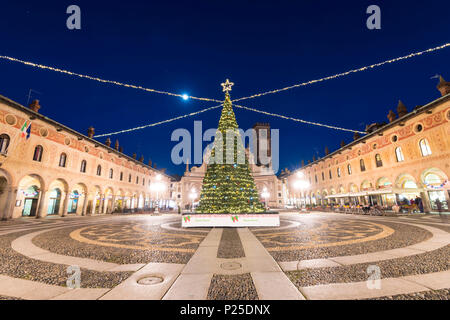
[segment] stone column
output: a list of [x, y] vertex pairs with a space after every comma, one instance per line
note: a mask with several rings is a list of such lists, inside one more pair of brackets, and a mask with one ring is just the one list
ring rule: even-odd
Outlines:
[[65, 195], [62, 208], [61, 215], [63, 217], [65, 217], [67, 214], [68, 209], [68, 205], [70, 194], [71, 193], [66, 193], [63, 195]]
[[47, 197], [48, 190], [44, 190], [40, 192], [37, 214], [36, 213], [36, 218], [42, 218], [46, 217], [47, 213], [48, 200]]
[[443, 189], [444, 194], [447, 202], [447, 209], [448, 207], [447, 211], [450, 211], [450, 197], [449, 190], [445, 189]]
[[116, 195], [113, 195], [111, 201], [112, 201], [111, 206], [111, 212], [109, 213], [113, 214], [114, 211], [116, 206]]
[[426, 213], [430, 213], [431, 211], [431, 206], [430, 201], [428, 197], [428, 193], [426, 191], [422, 191], [420, 192], [420, 196], [422, 199], [423, 206], [424, 208], [424, 212]]
[[104, 198], [105, 198], [105, 195], [101, 195], [100, 198], [99, 213], [100, 214], [106, 213], [105, 212], [105, 204], [106, 202]]
[[86, 210], [88, 202], [88, 196], [86, 193], [84, 196], [84, 201], [83, 203], [81, 215], [84, 216], [86, 216], [87, 212], [86, 214]]
[[15, 206], [15, 201], [17, 197], [18, 189], [17, 187], [11, 187], [7, 188], [8, 195], [7, 193], [7, 195], [5, 204], [2, 211], [2, 220], [12, 219], [13, 213]]
[[91, 215], [94, 215], [95, 214], [96, 204], [97, 198], [96, 200], [96, 195], [93, 196], [91, 211]]

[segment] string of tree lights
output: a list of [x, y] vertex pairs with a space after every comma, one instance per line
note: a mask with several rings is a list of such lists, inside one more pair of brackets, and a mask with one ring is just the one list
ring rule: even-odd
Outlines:
[[[317, 79], [296, 84], [282, 88], [259, 93], [233, 100], [231, 101], [234, 102], [251, 99], [292, 89], [316, 83], [338, 78], [354, 73], [361, 72], [388, 64], [408, 59], [428, 53], [444, 49], [450, 46], [450, 42], [443, 45], [416, 52], [410, 54], [359, 68]], [[192, 99], [196, 100], [217, 102], [221, 103], [224, 101], [208, 98], [191, 96], [186, 94], [179, 94], [166, 91], [158, 90], [111, 80], [106, 80], [98, 77], [81, 74], [63, 69], [57, 68], [23, 60], [8, 56], [0, 55], [0, 59], [19, 63], [33, 67], [56, 72], [100, 82], [146, 91], [148, 92], [162, 94], [187, 99]]]
[[[217, 109], [223, 105], [217, 105], [212, 107], [207, 108], [194, 112], [188, 114], [175, 117], [170, 119], [164, 120], [149, 124], [136, 127], [103, 134], [95, 135], [94, 138], [98, 138], [120, 134], [130, 132], [160, 125], [175, 121], [180, 119], [187, 118], [193, 116], [212, 110]], [[236, 107], [242, 109], [285, 119], [306, 124], [328, 128], [342, 131], [351, 132], [355, 132], [365, 134], [365, 132], [360, 131], [356, 130], [343, 128], [341, 127], [314, 122], [292, 117], [264, 111], [240, 105], [232, 104]]]
[[[336, 74], [318, 79], [312, 80], [282, 88], [255, 94], [237, 99], [231, 100], [232, 103], [239, 101], [251, 99], [292, 89], [346, 76], [350, 74], [364, 71], [392, 63], [412, 58], [417, 56], [446, 48], [450, 46], [450, 42], [442, 45], [388, 60], [382, 62]], [[19, 63], [33, 67], [48, 70], [91, 80], [150, 92], [155, 93], [178, 97], [185, 99], [190, 99], [223, 103], [223, 101], [214, 99], [192, 96], [185, 94], [178, 94], [144, 87], [120, 82], [111, 80], [107, 80], [97, 77], [81, 74], [66, 70], [22, 60], [7, 56], [0, 56], [0, 59]], [[98, 135], [94, 136], [97, 138], [125, 133], [143, 129], [160, 125], [200, 114], [207, 111], [218, 108], [222, 105], [217, 105], [183, 115], [149, 124], [136, 127]], [[305, 120], [264, 111], [252, 108], [234, 104], [238, 108], [256, 112], [263, 114], [290, 120], [302, 123], [338, 130], [350, 132], [355, 132], [364, 134], [365, 132]]]
[[[245, 154], [245, 149], [239, 134], [239, 129], [233, 109], [229, 93], [233, 84], [228, 80], [222, 84], [225, 94], [225, 98], [221, 115], [218, 126], [218, 130], [223, 138], [215, 139], [214, 144], [203, 181], [199, 205], [196, 212], [207, 213], [255, 213], [264, 211], [264, 206], [259, 200], [259, 195], [252, 175], [250, 171], [248, 159]], [[232, 131], [237, 139], [233, 138], [234, 143], [227, 143], [227, 133]], [[220, 159], [220, 155], [227, 158], [227, 161], [216, 161], [216, 150]], [[228, 163], [228, 156], [233, 159]], [[239, 159], [244, 159], [244, 161], [239, 161]]]
[[37, 68], [42, 69], [48, 70], [65, 74], [104, 83], [136, 89], [145, 91], [155, 93], [178, 97], [185, 99], [185, 100], [190, 99], [205, 101], [221, 102], [223, 101], [207, 98], [197, 97], [184, 94], [170, 93], [172, 92], [158, 90], [130, 84], [124, 83], [117, 81], [103, 79], [98, 77], [81, 74], [74, 72], [62, 69], [44, 65], [22, 60], [15, 58], [7, 56], [0, 56], [0, 59], [6, 60], [19, 63]]
[[364, 134], [367, 133], [361, 131], [349, 129], [344, 128], [330, 125], [314, 122], [309, 121], [292, 117], [288, 116], [284, 116], [279, 114], [273, 113], [268, 112], [248, 107], [240, 105], [233, 104], [235, 107], [255, 112], [267, 115], [281, 118], [294, 121], [299, 122], [306, 124], [323, 127], [331, 129]]
[[211, 107], [187, 114], [179, 116], [169, 119], [137, 127], [108, 133], [105, 134], [95, 135], [94, 138], [97, 138], [109, 136], [120, 134], [143, 129], [156, 126], [175, 121], [180, 119], [187, 118], [193, 116], [221, 107], [223, 105], [217, 105], [212, 107]]
[[350, 74], [364, 71], [385, 65], [386, 64], [394, 63], [399, 61], [408, 59], [424, 54], [443, 49], [449, 47], [450, 43], [446, 43], [446, 44], [436, 47], [402, 56], [367, 66], [362, 67], [357, 69], [353, 69], [348, 71], [318, 79], [312, 80], [278, 89], [273, 90], [255, 94], [248, 96], [239, 98], [231, 101], [236, 102], [244, 100], [252, 99], [266, 95], [273, 94], [292, 89], [316, 83], [338, 78], [346, 76]]

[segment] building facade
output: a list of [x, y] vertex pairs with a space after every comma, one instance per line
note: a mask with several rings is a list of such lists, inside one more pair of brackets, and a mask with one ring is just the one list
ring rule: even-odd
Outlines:
[[448, 180], [450, 172], [450, 84], [441, 77], [438, 87], [442, 97], [408, 112], [403, 103], [399, 102], [396, 115], [392, 110], [388, 114], [389, 123], [370, 125], [368, 134], [361, 138], [356, 135], [354, 141], [327, 155], [283, 177], [283, 185], [286, 191], [286, 203], [293, 205], [322, 205], [339, 204], [343, 205], [376, 204], [389, 207], [395, 204], [405, 204], [419, 196], [422, 200], [425, 212], [436, 211], [440, 202], [443, 210], [447, 210], [450, 203], [450, 184]]
[[163, 172], [143, 163], [143, 159], [137, 160], [124, 154], [117, 141], [113, 148], [109, 139], [103, 144], [93, 139], [94, 131], [91, 127], [86, 136], [42, 115], [38, 112], [40, 108], [39, 102], [35, 101], [27, 108], [0, 95], [0, 219], [7, 219], [28, 216], [44, 217], [48, 215], [63, 215], [70, 214], [83, 215], [142, 210], [151, 208], [169, 206], [169, 191], [170, 177]]

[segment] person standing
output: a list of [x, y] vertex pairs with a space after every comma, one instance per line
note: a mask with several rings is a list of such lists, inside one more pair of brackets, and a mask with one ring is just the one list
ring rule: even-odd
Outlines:
[[438, 199], [436, 199], [435, 203], [438, 211], [439, 213], [440, 215], [442, 211], [442, 204], [440, 200]]
[[418, 196], [417, 195], [415, 202], [416, 200], [416, 203], [418, 206], [421, 213], [425, 212], [424, 211], [423, 203], [422, 199]]

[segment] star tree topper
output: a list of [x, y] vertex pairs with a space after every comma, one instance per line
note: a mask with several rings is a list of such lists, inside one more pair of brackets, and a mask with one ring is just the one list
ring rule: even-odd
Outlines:
[[229, 79], [226, 79], [226, 82], [221, 84], [223, 88], [223, 92], [226, 92], [227, 93], [232, 90], [232, 85], [233, 87], [234, 83], [229, 81]]

